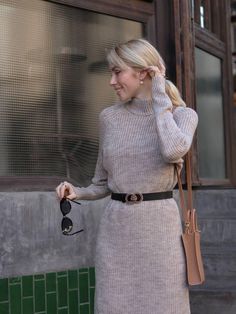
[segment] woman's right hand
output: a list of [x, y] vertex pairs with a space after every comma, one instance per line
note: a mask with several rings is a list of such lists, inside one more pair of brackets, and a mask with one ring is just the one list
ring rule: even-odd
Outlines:
[[59, 199], [66, 198], [72, 200], [76, 199], [77, 197], [76, 193], [75, 192], [75, 187], [71, 184], [65, 181], [61, 183], [56, 187], [56, 192]]
[[146, 69], [150, 76], [152, 78], [159, 75], [165, 77], [165, 74], [166, 70], [164, 65], [159, 66], [161, 67], [153, 66], [148, 66]]

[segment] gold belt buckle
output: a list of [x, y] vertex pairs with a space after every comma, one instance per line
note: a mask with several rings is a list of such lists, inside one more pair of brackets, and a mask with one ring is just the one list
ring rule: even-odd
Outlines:
[[143, 195], [140, 193], [134, 193], [130, 194], [126, 194], [125, 199], [126, 203], [129, 204], [137, 204], [142, 202], [143, 200]]

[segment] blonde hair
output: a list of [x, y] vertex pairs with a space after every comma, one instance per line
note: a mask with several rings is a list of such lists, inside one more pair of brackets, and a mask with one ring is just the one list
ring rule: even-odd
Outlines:
[[[143, 39], [133, 39], [123, 43], [117, 44], [116, 46], [107, 51], [107, 60], [110, 67], [114, 67], [116, 66], [124, 70], [128, 66], [137, 69], [141, 70], [146, 68], [149, 66], [156, 66], [161, 69], [162, 65], [166, 66], [165, 65], [164, 61], [159, 53], [154, 46], [151, 45], [147, 40]], [[186, 106], [186, 105], [181, 96], [179, 91], [175, 85], [170, 81], [166, 79], [165, 88], [166, 92], [172, 102], [174, 106]]]

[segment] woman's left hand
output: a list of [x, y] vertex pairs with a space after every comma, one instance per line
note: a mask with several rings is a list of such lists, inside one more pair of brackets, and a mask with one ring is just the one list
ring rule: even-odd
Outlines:
[[159, 66], [161, 67], [154, 66], [150, 66], [145, 69], [146, 71], [147, 69], [147, 71], [151, 77], [152, 78], [156, 76], [161, 76], [165, 77], [165, 74], [166, 70], [164, 65]]

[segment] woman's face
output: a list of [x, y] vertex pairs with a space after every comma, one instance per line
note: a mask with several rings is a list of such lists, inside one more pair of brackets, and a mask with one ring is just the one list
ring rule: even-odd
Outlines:
[[116, 93], [121, 101], [126, 101], [132, 98], [137, 97], [140, 91], [140, 72], [134, 70], [133, 68], [129, 67], [122, 69], [116, 66], [115, 66], [111, 68], [111, 75], [110, 84], [114, 89]]

